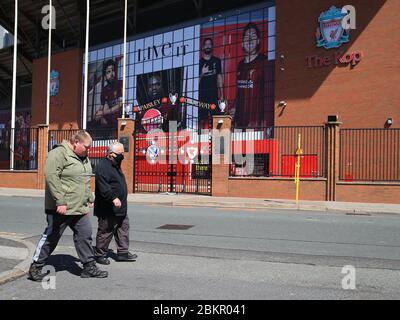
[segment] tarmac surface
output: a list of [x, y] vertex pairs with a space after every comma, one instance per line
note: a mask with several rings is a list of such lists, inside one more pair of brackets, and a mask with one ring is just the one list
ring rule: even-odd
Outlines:
[[[226, 197], [214, 197], [201, 195], [181, 194], [169, 194], [137, 193], [128, 195], [128, 202], [136, 204], [146, 204], [176, 206], [193, 206], [208, 207], [231, 208], [260, 209], [276, 209], [295, 210], [335, 212], [353, 214], [375, 214], [379, 213], [400, 214], [400, 204], [368, 203], [349, 202], [315, 201], [310, 201], [300, 200], [297, 208], [295, 200], [274, 199], [252, 198]], [[0, 188], [0, 196], [44, 197], [44, 190], [28, 189]]]
[[[400, 209], [400, 205], [309, 202], [301, 202], [300, 210], [296, 209], [292, 201], [278, 200], [231, 198], [216, 198], [190, 195], [144, 194], [129, 195], [129, 212], [131, 223], [131, 251], [138, 254], [138, 260], [133, 263], [118, 263], [114, 261], [115, 246], [113, 241], [110, 253], [111, 265], [100, 267], [111, 272], [108, 279], [80, 279], [81, 265], [75, 251], [71, 233], [67, 228], [48, 264], [54, 266], [57, 277], [57, 290], [43, 290], [42, 284], [25, 280], [35, 247], [45, 227], [45, 218], [43, 212], [43, 192], [39, 190], [0, 189], [0, 299], [199, 299], [400, 299]], [[342, 290], [341, 283], [344, 276], [342, 268], [348, 264], [357, 268], [357, 290]], [[188, 229], [164, 229], [160, 227], [177, 224]], [[93, 235], [96, 231], [96, 218], [92, 217]]]

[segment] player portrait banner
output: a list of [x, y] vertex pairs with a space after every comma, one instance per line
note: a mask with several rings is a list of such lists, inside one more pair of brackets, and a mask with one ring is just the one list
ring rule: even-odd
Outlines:
[[[167, 130], [166, 122], [173, 120], [178, 122], [178, 128], [206, 128], [214, 114], [232, 114], [234, 126], [251, 128], [274, 125], [274, 79], [275, 57], [275, 7], [266, 5], [256, 8], [246, 9], [209, 19], [204, 23], [195, 24], [166, 32], [128, 41], [126, 60], [126, 103], [140, 111], [127, 115], [138, 120], [138, 126], [145, 131], [154, 127]], [[87, 115], [87, 128], [104, 128], [115, 129], [122, 112], [122, 89], [123, 43], [118, 43], [91, 50], [89, 54], [89, 71]], [[179, 103], [179, 97], [185, 97], [185, 103]], [[168, 98], [168, 101], [161, 102], [161, 98]]]

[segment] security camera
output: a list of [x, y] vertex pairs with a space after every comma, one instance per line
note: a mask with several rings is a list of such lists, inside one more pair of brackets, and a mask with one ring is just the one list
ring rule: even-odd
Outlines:
[[279, 107], [280, 106], [286, 107], [287, 103], [284, 101], [280, 101], [279, 103]]

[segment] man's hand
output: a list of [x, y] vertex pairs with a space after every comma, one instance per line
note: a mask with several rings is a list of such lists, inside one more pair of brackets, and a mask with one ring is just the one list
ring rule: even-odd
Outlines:
[[95, 207], [94, 206], [94, 203], [88, 203], [88, 207], [91, 208]]
[[65, 215], [67, 210], [67, 206], [63, 205], [64, 206], [57, 206], [56, 212], [61, 215]]
[[204, 65], [202, 69], [202, 75], [201, 73], [202, 76], [209, 73], [209, 66], [208, 65]]
[[121, 201], [117, 198], [113, 200], [113, 203], [115, 207], [120, 208], [121, 206]]

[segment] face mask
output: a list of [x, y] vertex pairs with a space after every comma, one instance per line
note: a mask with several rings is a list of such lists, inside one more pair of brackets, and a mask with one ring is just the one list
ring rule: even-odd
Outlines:
[[212, 50], [211, 48], [207, 48], [205, 49], [204, 50], [205, 54], [209, 54], [213, 51]]
[[124, 159], [124, 155], [122, 154], [116, 154], [115, 153], [116, 157], [114, 157], [114, 159], [117, 165], [120, 166], [122, 162]]

